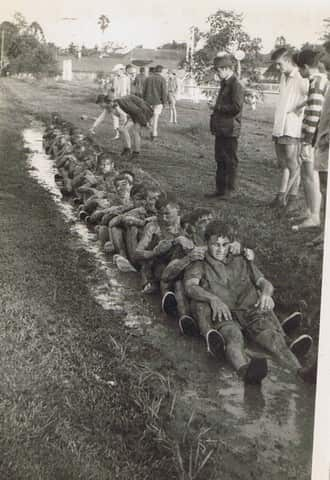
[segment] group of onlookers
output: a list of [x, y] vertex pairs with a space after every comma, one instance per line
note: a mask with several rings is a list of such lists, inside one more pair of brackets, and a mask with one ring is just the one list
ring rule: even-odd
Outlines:
[[[279, 209], [282, 215], [286, 215], [293, 219], [292, 231], [298, 231], [321, 226], [321, 204], [326, 192], [329, 148], [330, 114], [330, 91], [327, 73], [330, 69], [330, 41], [320, 51], [306, 48], [297, 53], [288, 48], [282, 47], [274, 51], [271, 58], [281, 73], [280, 89], [275, 112], [273, 135], [276, 154], [281, 172], [281, 178], [277, 196], [270, 202], [270, 207]], [[210, 124], [211, 133], [215, 135], [216, 185], [215, 191], [205, 196], [228, 200], [235, 190], [236, 184], [238, 161], [237, 150], [241, 126], [244, 97], [244, 89], [234, 73], [233, 59], [226, 55], [214, 58], [214, 69], [220, 80], [220, 91], [212, 109]], [[306, 208], [304, 212], [299, 211], [298, 192], [302, 180]], [[309, 245], [322, 247], [323, 233], [312, 241]]]
[[146, 295], [160, 292], [162, 310], [168, 315], [176, 319], [182, 334], [201, 335], [205, 340], [207, 351], [219, 359], [227, 361], [245, 383], [260, 384], [269, 371], [265, 356], [248, 354], [245, 348], [245, 338], [251, 339], [274, 355], [278, 361], [304, 379], [310, 372], [301, 366], [312, 343], [310, 335], [296, 333], [301, 321], [301, 313], [295, 312], [280, 322], [274, 311], [273, 286], [254, 264], [254, 252], [237, 241], [235, 233], [230, 224], [220, 220], [219, 213], [205, 208], [196, 208], [191, 211], [183, 211], [175, 196], [162, 190], [157, 182], [140, 169], [125, 169], [122, 164], [116, 165], [110, 154], [102, 149], [92, 137], [87, 137], [73, 125], [53, 114], [47, 125], [43, 139], [46, 152], [53, 158], [58, 171], [56, 177], [64, 197], [71, 200], [77, 207], [77, 214], [95, 233], [95, 239], [106, 254], [113, 255], [113, 260], [119, 270], [140, 273], [142, 293]]
[[[107, 98], [118, 99], [130, 96], [136, 96], [143, 99], [153, 110], [153, 115], [150, 122], [151, 136], [152, 140], [158, 137], [158, 126], [159, 118], [165, 105], [168, 104], [170, 109], [170, 123], [177, 123], [176, 99], [178, 92], [178, 84], [175, 72], [169, 71], [165, 77], [163, 66], [159, 65], [148, 69], [145, 67], [140, 67], [138, 75], [136, 68], [130, 64], [126, 66], [119, 64], [113, 68], [111, 80], [104, 86], [102, 94]], [[114, 140], [119, 139], [121, 131], [119, 121], [117, 116], [113, 114], [113, 127], [115, 131]], [[102, 116], [99, 121], [93, 125], [92, 130], [93, 132], [103, 118]]]

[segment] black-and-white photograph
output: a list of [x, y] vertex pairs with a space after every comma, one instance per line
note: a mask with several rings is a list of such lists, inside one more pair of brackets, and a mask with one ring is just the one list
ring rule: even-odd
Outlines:
[[170, 0], [110, 2], [4, 0], [0, 7], [0, 421], [0, 480], [329, 480], [330, 458], [329, 329], [325, 302], [330, 280], [324, 269], [328, 239], [326, 214], [330, 127], [330, 4], [324, 0], [283, 2]]

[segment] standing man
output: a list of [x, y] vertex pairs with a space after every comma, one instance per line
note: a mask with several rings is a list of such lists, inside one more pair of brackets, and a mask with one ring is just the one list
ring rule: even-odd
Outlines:
[[163, 70], [163, 66], [159, 65], [155, 67], [155, 72], [147, 78], [144, 85], [143, 98], [153, 109], [154, 113], [152, 120], [152, 134], [151, 136], [152, 140], [158, 136], [158, 121], [167, 100], [167, 87], [165, 78], [162, 75]]
[[309, 87], [302, 125], [302, 142], [300, 155], [302, 179], [304, 189], [306, 205], [306, 218], [299, 224], [292, 226], [294, 231], [320, 226], [320, 218], [321, 196], [318, 172], [314, 170], [314, 149], [318, 133], [319, 124], [325, 97], [328, 86], [328, 80], [326, 74], [320, 72], [320, 53], [310, 49], [304, 49], [298, 55], [297, 62], [301, 75], [305, 78], [309, 78]]
[[228, 199], [235, 189], [238, 161], [237, 151], [238, 145], [238, 138], [240, 134], [241, 126], [241, 120], [244, 97], [244, 93], [243, 88], [234, 73], [232, 60], [229, 55], [214, 58], [214, 69], [221, 81], [220, 90], [210, 120], [210, 128], [212, 135], [215, 135], [215, 160], [217, 164], [216, 179], [216, 188], [215, 192], [204, 195], [209, 198], [216, 197], [220, 199]]
[[276, 67], [281, 73], [280, 90], [274, 118], [273, 137], [278, 164], [282, 172], [281, 180], [278, 193], [270, 204], [271, 207], [285, 207], [287, 212], [295, 205], [300, 183], [300, 168], [298, 154], [298, 148], [300, 141], [304, 107], [307, 96], [308, 88], [308, 82], [301, 77], [298, 68], [293, 59], [293, 53], [288, 50], [288, 48], [282, 47], [273, 52], [271, 59], [274, 63]]
[[[112, 86], [114, 93], [115, 98], [120, 98], [125, 96], [130, 95], [131, 88], [130, 79], [126, 73], [124, 65], [118, 63], [113, 69], [115, 76], [113, 80]], [[116, 140], [120, 138], [119, 125], [119, 120], [117, 116], [113, 115], [112, 117], [113, 123], [113, 127], [115, 131], [115, 136], [112, 140]]]
[[170, 123], [177, 123], [176, 98], [177, 98], [178, 88], [178, 84], [176, 76], [176, 73], [172, 71], [169, 72], [168, 83], [168, 101], [170, 109]]
[[141, 67], [139, 73], [135, 78], [134, 87], [135, 85], [135, 95], [142, 98], [143, 97], [144, 85], [147, 77], [146, 75], [146, 71], [145, 67]]

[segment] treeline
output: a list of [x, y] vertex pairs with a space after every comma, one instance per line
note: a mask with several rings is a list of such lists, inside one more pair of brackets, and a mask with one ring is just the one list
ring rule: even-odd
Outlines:
[[2, 74], [10, 74], [29, 73], [35, 76], [56, 76], [59, 72], [57, 64], [56, 55], [57, 49], [55, 45], [46, 41], [42, 27], [36, 22], [28, 23], [24, 16], [20, 13], [16, 13], [11, 21], [3, 21], [0, 25], [0, 37], [2, 40], [2, 44], [1, 58], [2, 62], [1, 66]]

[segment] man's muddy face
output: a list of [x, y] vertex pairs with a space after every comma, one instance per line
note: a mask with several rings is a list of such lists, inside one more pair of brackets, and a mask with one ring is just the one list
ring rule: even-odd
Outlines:
[[230, 240], [226, 237], [225, 237], [213, 235], [214, 236], [211, 236], [208, 242], [208, 251], [211, 256], [212, 257], [217, 260], [222, 262], [225, 260], [229, 253], [230, 245]]
[[173, 226], [177, 224], [178, 223], [180, 219], [179, 215], [179, 211], [178, 207], [174, 205], [169, 204], [162, 208], [161, 213], [162, 223], [163, 223], [165, 227]]
[[114, 163], [112, 159], [108, 158], [104, 158], [101, 162], [100, 168], [103, 173], [105, 175], [111, 172], [114, 168]]
[[158, 212], [157, 211], [156, 207], [156, 203], [160, 195], [160, 193], [158, 192], [148, 192], [146, 200], [146, 206], [148, 211], [154, 213]]
[[117, 194], [121, 197], [125, 197], [130, 195], [130, 193], [132, 186], [130, 182], [126, 179], [122, 179], [117, 182], [115, 187], [116, 189]]
[[136, 208], [143, 207], [145, 206], [146, 202], [145, 198], [143, 193], [142, 193], [139, 192], [134, 195], [133, 200], [134, 205]]
[[195, 225], [195, 229], [198, 236], [204, 239], [206, 227], [213, 219], [212, 213], [208, 215], [205, 215], [199, 218], [196, 223]]

